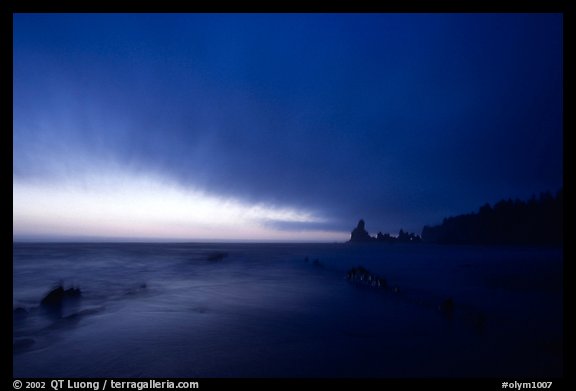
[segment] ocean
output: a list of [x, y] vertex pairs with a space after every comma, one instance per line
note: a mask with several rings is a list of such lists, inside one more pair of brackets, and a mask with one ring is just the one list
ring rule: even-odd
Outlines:
[[[13, 377], [147, 377], [158, 378], [285, 377], [430, 378], [494, 377], [547, 379], [563, 376], [563, 251], [557, 248], [450, 246], [419, 244], [280, 244], [122, 243], [14, 243], [13, 248]], [[60, 283], [65, 288], [80, 288], [82, 297], [68, 299], [57, 309], [40, 304], [43, 298]], [[347, 271], [360, 265], [387, 281], [387, 289], [346, 279]]]

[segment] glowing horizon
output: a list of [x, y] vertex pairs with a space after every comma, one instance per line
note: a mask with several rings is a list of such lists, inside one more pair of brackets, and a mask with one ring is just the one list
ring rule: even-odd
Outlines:
[[294, 230], [278, 229], [274, 225], [284, 223], [313, 224], [326, 223], [326, 219], [309, 211], [283, 206], [270, 205], [263, 203], [249, 204], [233, 198], [224, 198], [193, 188], [187, 188], [157, 176], [117, 172], [82, 175], [75, 179], [59, 180], [49, 183], [19, 180], [13, 182], [13, 232], [15, 238], [56, 238], [60, 237], [81, 239], [86, 237], [107, 239], [120, 238], [141, 240], [232, 241], [331, 241], [344, 239], [343, 233], [309, 229]]

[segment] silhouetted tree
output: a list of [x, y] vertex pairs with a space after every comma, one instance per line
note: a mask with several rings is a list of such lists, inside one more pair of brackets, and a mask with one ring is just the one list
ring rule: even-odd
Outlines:
[[441, 225], [432, 227], [424, 226], [422, 233], [422, 239], [427, 242], [446, 244], [488, 244], [503, 245], [507, 244], [530, 245], [558, 245], [562, 243], [563, 199], [562, 188], [554, 197], [550, 192], [542, 193], [537, 199], [534, 195], [526, 202], [516, 199], [501, 200], [492, 206], [486, 204], [476, 213], [461, 215], [444, 219]]

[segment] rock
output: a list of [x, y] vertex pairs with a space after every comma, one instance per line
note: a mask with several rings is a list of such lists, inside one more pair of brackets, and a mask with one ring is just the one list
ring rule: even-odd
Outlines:
[[351, 235], [350, 242], [369, 242], [374, 240], [365, 229], [365, 224], [364, 220], [360, 219], [357, 226], [354, 230], [351, 231]]
[[357, 283], [375, 288], [381, 288], [385, 289], [389, 287], [386, 280], [386, 278], [371, 274], [368, 270], [361, 266], [353, 268], [348, 271], [346, 277], [349, 280]]
[[57, 307], [62, 305], [65, 300], [72, 299], [77, 299], [81, 297], [81, 289], [72, 287], [65, 290], [61, 285], [49, 292], [41, 301], [41, 305], [47, 307]]

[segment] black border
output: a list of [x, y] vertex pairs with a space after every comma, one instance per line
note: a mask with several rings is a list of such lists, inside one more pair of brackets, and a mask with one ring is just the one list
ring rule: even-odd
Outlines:
[[[0, 120], [3, 127], [0, 154], [2, 178], [11, 178], [13, 169], [12, 150], [13, 133], [8, 131], [13, 126], [13, 113], [8, 104], [12, 102], [13, 70], [13, 13], [44, 13], [107, 12], [125, 13], [158, 12], [166, 13], [177, 12], [317, 12], [325, 13], [342, 12], [362, 13], [367, 12], [410, 12], [433, 13], [439, 12], [494, 13], [562, 13], [564, 33], [563, 105], [564, 133], [564, 200], [572, 200], [573, 194], [571, 180], [574, 176], [574, 163], [572, 153], [574, 125], [574, 71], [576, 67], [571, 55], [576, 47], [573, 37], [573, 7], [569, 1], [519, 1], [444, 0], [440, 1], [413, 0], [390, 2], [381, 0], [347, 1], [337, 0], [312, 2], [299, 0], [287, 1], [199, 1], [169, 0], [152, 2], [123, 0], [113, 1], [98, 1], [90, 0], [69, 2], [61, 1], [0, 0], [0, 43], [1, 47], [0, 80], [2, 109]], [[492, 390], [501, 388], [501, 382], [522, 379], [445, 379], [441, 378], [429, 379], [198, 379], [181, 379], [199, 381], [201, 389], [245, 387], [252, 389], [270, 389], [276, 386], [299, 387], [340, 387], [355, 389], [390, 386], [396, 389], [439, 387], [458, 390], [481, 389]], [[575, 325], [566, 310], [574, 308], [572, 281], [573, 269], [571, 262], [574, 257], [569, 234], [575, 232], [572, 218], [574, 212], [570, 202], [564, 201], [564, 259], [570, 259], [564, 265], [564, 377], [560, 379], [532, 379], [538, 381], [553, 381], [553, 389], [562, 389], [569, 384], [575, 386], [572, 335]], [[5, 299], [3, 311], [11, 313], [4, 319], [12, 319], [11, 303], [7, 303], [13, 294], [12, 271], [12, 245], [7, 238], [12, 238], [12, 215], [7, 211], [2, 219], [4, 244], [2, 295]], [[12, 389], [13, 373], [12, 364], [3, 367], [6, 389]], [[11, 204], [12, 196], [7, 184], [2, 199]], [[12, 351], [6, 348], [6, 362], [12, 363]], [[7, 340], [4, 347], [11, 346]]]
[[[264, 390], [269, 391], [279, 389], [296, 390], [300, 387], [309, 390], [321, 390], [333, 388], [338, 390], [379, 389], [383, 391], [410, 390], [429, 391], [433, 389], [466, 391], [477, 390], [510, 390], [510, 388], [502, 388], [502, 382], [552, 382], [550, 390], [561, 390], [565, 388], [566, 382], [558, 379], [502, 379], [451, 379], [447, 381], [443, 379], [353, 379], [348, 378], [336, 379], [315, 378], [305, 379], [270, 379], [266, 378], [248, 379], [237, 379], [227, 378], [223, 379], [205, 378], [156, 378], [151, 379], [160, 382], [169, 380], [175, 383], [180, 382], [198, 382], [198, 390], [229, 389], [240, 388], [244, 390]], [[104, 378], [18, 378], [23, 382], [45, 382], [45, 390], [52, 390], [50, 383], [54, 380], [64, 380], [64, 386], [57, 391], [75, 390], [66, 386], [68, 379], [72, 382], [78, 382], [82, 381], [99, 383], [99, 390], [103, 389]], [[108, 378], [106, 390], [137, 390], [126, 388], [111, 388], [110, 380], [126, 382], [149, 382], [150, 378]], [[193, 390], [192, 388], [188, 389], [180, 388], [180, 390]], [[143, 388], [143, 390], [155, 390], [148, 388]], [[389, 386], [388, 390], [382, 386]]]
[[571, 280], [574, 275], [574, 242], [570, 240], [570, 233], [575, 232], [574, 221], [575, 212], [570, 201], [574, 200], [574, 182], [570, 179], [574, 178], [575, 173], [574, 169], [575, 165], [573, 153], [574, 142], [574, 108], [576, 107], [574, 97], [574, 70], [576, 66], [573, 55], [576, 42], [573, 37], [576, 32], [574, 28], [574, 4], [565, 6], [563, 14], [563, 130], [564, 187], [563, 210], [563, 241], [564, 245], [563, 264], [563, 291], [564, 295], [563, 310], [564, 323], [563, 328], [564, 379], [573, 387], [576, 385], [575, 376], [574, 350], [573, 335], [576, 326], [573, 318], [575, 305], [574, 296], [574, 288]]
[[399, 12], [416, 12], [425, 13], [448, 12], [471, 12], [475, 13], [490, 12], [516, 13], [521, 12], [551, 12], [558, 13], [566, 11], [569, 0], [551, 0], [547, 1], [537, 0], [508, 1], [486, 0], [399, 0], [394, 1], [374, 0], [336, 0], [326, 1], [286, 0], [264, 1], [204, 0], [194, 1], [176, 0], [154, 1], [137, 1], [131, 0], [105, 1], [89, 0], [68, 2], [60, 0], [47, 1], [13, 0], [5, 0], [12, 12], [32, 12], [36, 13], [55, 12], [69, 13], [80, 12], [116, 12], [121, 13], [148, 12], [152, 13], [161, 12], [165, 13], [178, 12], [229, 12], [236, 13], [301, 12], [323, 13], [342, 12], [350, 13]]
[[[13, 21], [12, 14], [6, 11], [4, 3], [0, 3], [1, 10], [0, 17], [0, 98], [1, 105], [0, 118], [0, 173], [0, 178], [5, 179], [12, 178], [13, 166], [12, 152], [13, 138], [12, 126], [13, 122], [13, 112], [10, 104], [13, 100], [12, 88], [13, 84], [13, 63], [12, 59], [13, 47]], [[5, 321], [10, 321], [9, 326], [12, 330], [12, 310], [13, 286], [12, 277], [13, 273], [12, 252], [12, 243], [8, 243], [8, 238], [13, 240], [12, 221], [12, 208], [2, 208], [2, 212], [0, 219], [2, 238], [6, 238], [2, 242], [2, 287], [1, 293], [3, 300], [2, 314], [6, 314]], [[6, 183], [2, 196], [3, 203], [12, 206], [12, 186]], [[13, 373], [12, 365], [5, 365], [2, 370], [7, 378], [11, 378]], [[12, 354], [11, 349], [6, 348], [6, 354], [5, 363], [12, 363]], [[9, 347], [7, 338], [3, 345]]]

